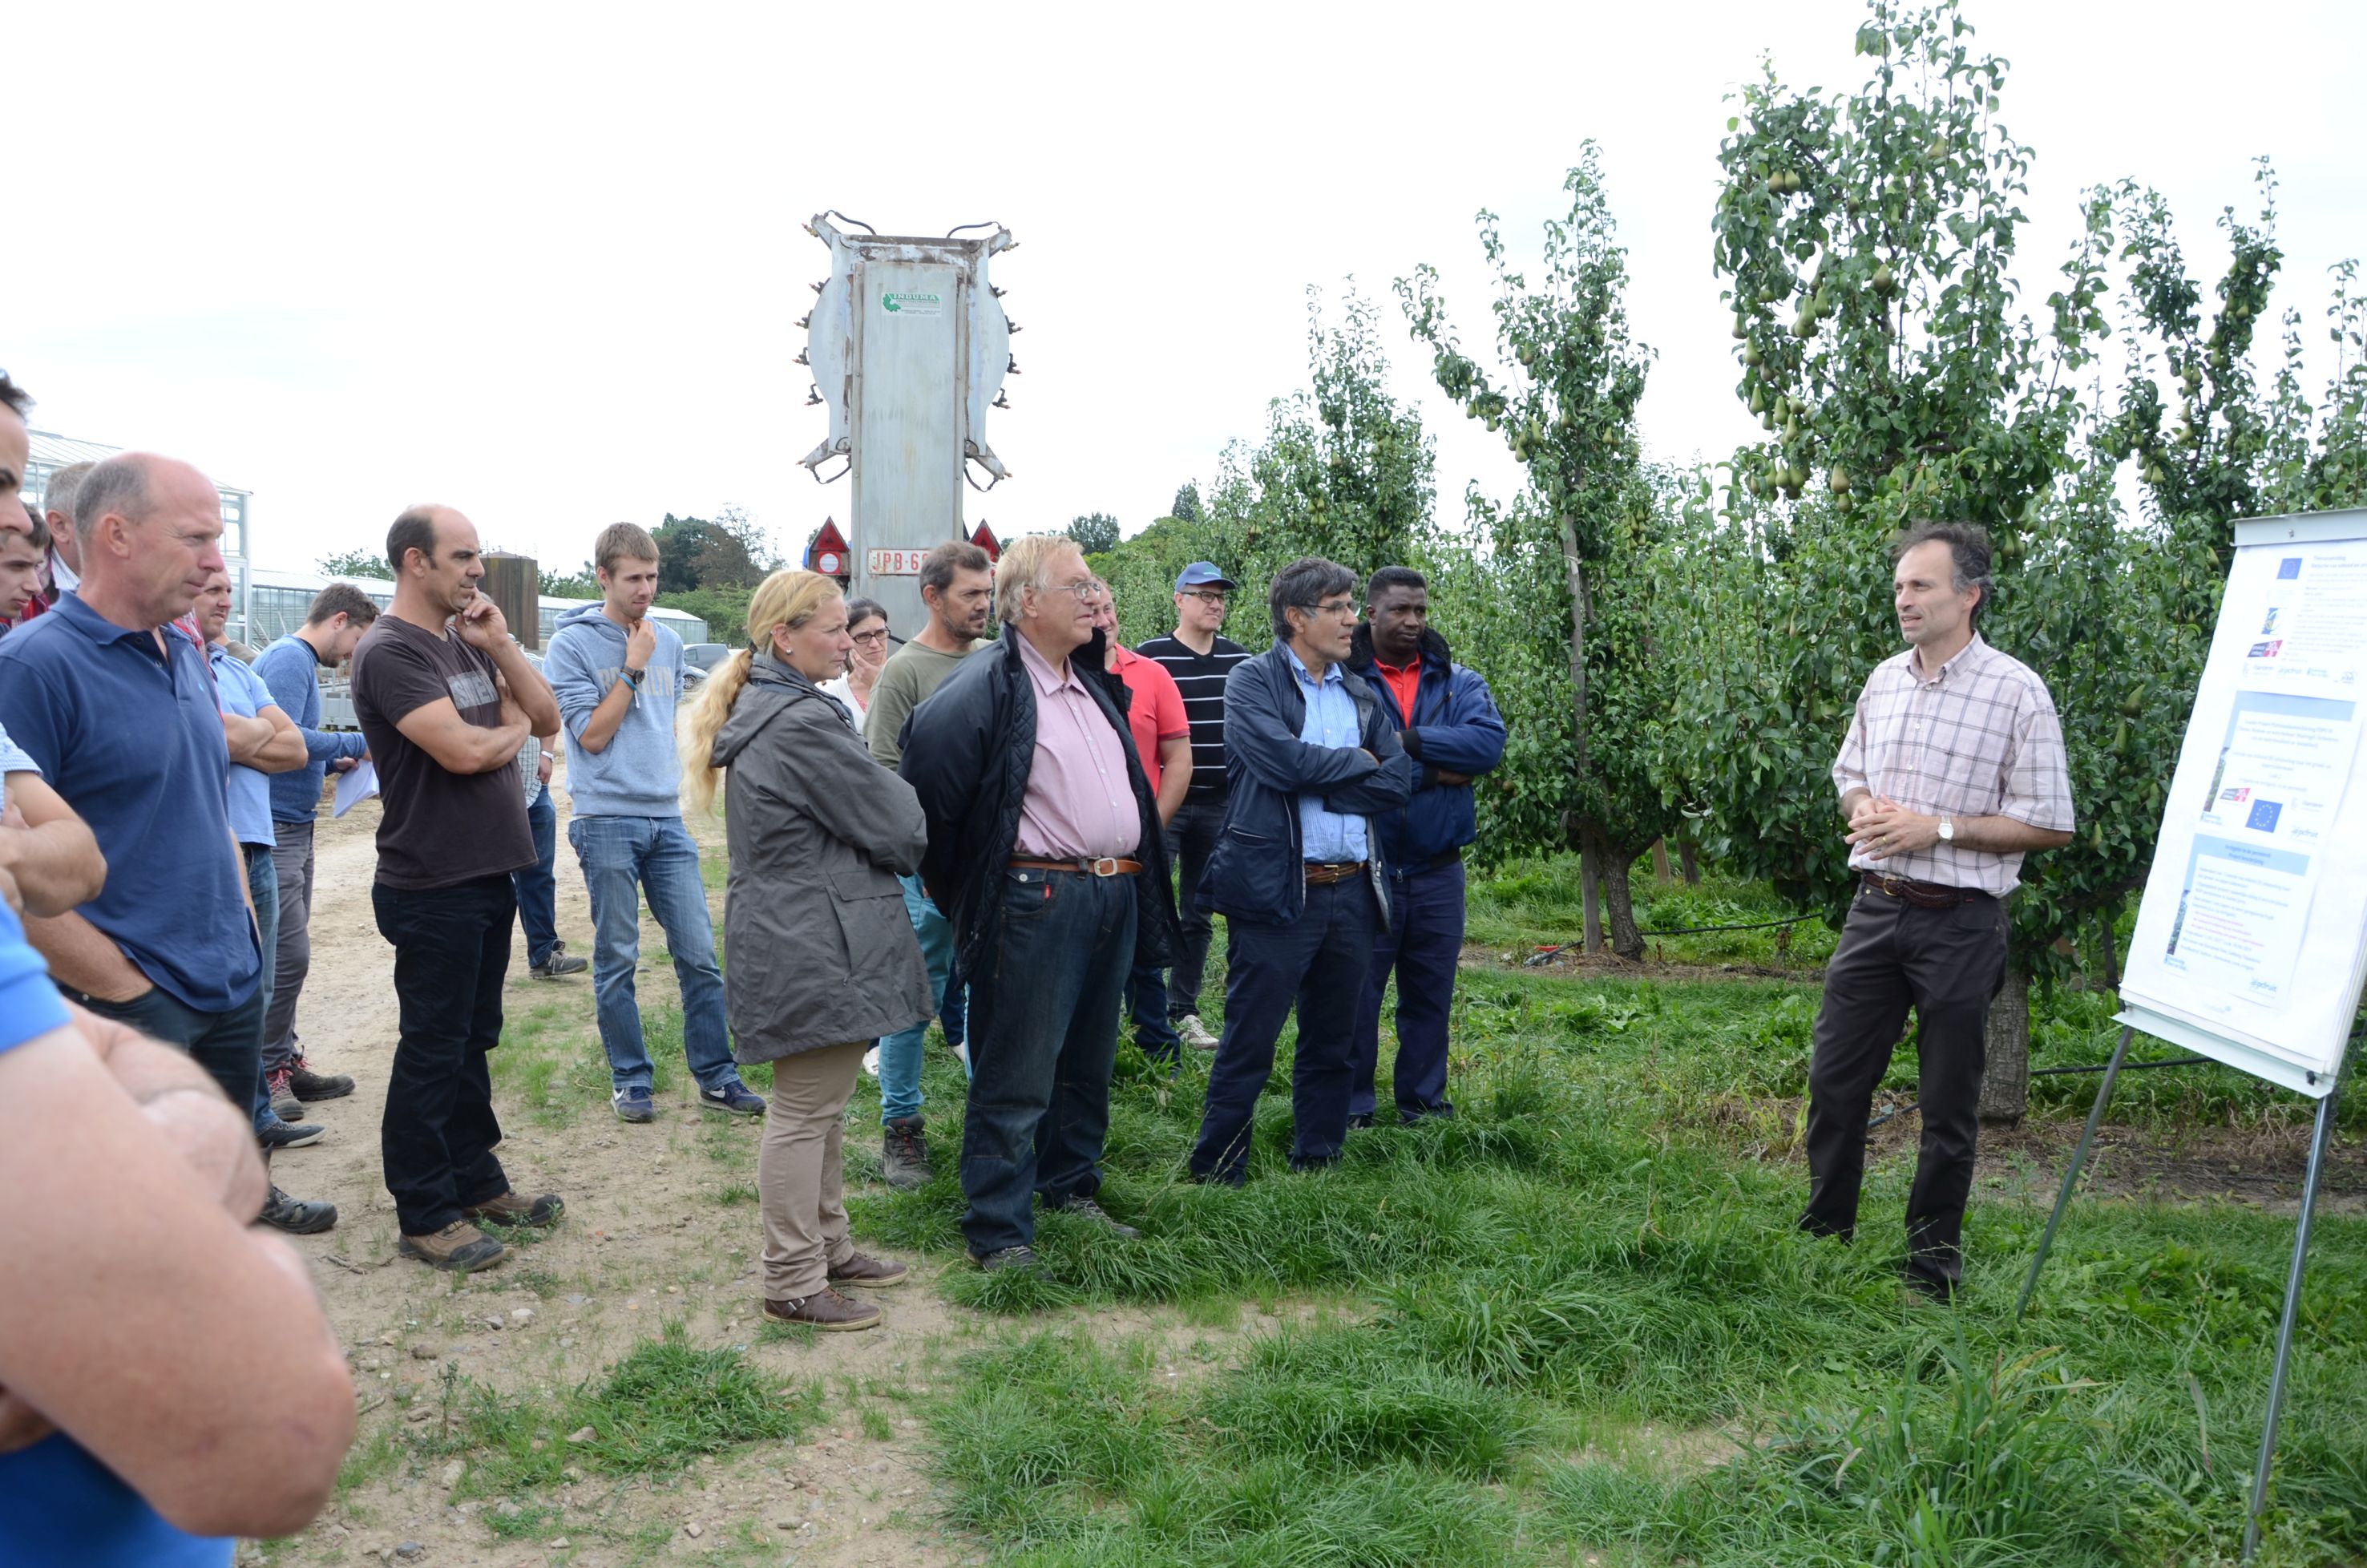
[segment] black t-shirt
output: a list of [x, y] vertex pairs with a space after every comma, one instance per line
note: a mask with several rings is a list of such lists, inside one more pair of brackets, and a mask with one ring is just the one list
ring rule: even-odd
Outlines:
[[1186, 800], [1204, 801], [1227, 798], [1229, 789], [1225, 766], [1224, 722], [1224, 688], [1231, 670], [1251, 656], [1240, 645], [1220, 636], [1214, 638], [1209, 653], [1201, 655], [1172, 635], [1148, 640], [1135, 650], [1140, 656], [1159, 663], [1174, 679], [1182, 696], [1190, 729], [1194, 772]]
[[537, 858], [527, 821], [521, 778], [515, 762], [475, 775], [454, 774], [399, 732], [399, 721], [436, 699], [450, 699], [467, 723], [498, 729], [502, 723], [495, 665], [489, 655], [466, 644], [451, 631], [432, 632], [386, 613], [364, 634], [353, 655], [351, 687], [356, 711], [379, 776], [383, 813], [377, 838], [379, 882], [397, 889], [433, 890], [533, 866]]

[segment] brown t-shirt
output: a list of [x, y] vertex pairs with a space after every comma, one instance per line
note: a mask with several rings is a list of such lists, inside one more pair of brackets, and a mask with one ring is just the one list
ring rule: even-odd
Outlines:
[[378, 882], [398, 889], [436, 889], [530, 867], [537, 859], [526, 814], [522, 780], [515, 760], [488, 773], [453, 774], [398, 730], [399, 721], [433, 701], [449, 698], [467, 723], [498, 729], [502, 722], [494, 662], [448, 631], [434, 633], [386, 613], [364, 634], [353, 656], [351, 687], [356, 711], [379, 776], [382, 810], [378, 837]]

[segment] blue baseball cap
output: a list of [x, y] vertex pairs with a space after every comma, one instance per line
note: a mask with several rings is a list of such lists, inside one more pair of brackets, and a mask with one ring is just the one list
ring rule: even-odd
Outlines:
[[1232, 592], [1238, 585], [1224, 576], [1212, 562], [1201, 561], [1191, 563], [1185, 567], [1175, 581], [1174, 591], [1181, 592], [1195, 587], [1214, 585]]

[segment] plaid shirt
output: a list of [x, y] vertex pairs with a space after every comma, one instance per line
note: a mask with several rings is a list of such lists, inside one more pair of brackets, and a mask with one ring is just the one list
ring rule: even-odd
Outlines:
[[[2042, 829], [2068, 832], [2076, 825], [2063, 738], [2049, 691], [2035, 672], [1976, 636], [1929, 681], [1920, 676], [1912, 648], [1877, 666], [1866, 682], [1831, 775], [1841, 796], [1859, 788], [1912, 811], [1958, 819], [2002, 815]], [[1853, 849], [1849, 867], [2006, 896], [2017, 886], [2022, 855], [1977, 851], [1942, 841], [1920, 852], [1875, 859], [1862, 847]]]

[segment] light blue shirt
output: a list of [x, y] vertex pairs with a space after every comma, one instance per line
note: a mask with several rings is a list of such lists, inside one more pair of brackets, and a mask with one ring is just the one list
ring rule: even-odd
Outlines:
[[[276, 846], [268, 776], [246, 765], [232, 764], [226, 776], [226, 799], [232, 831], [241, 845]], [[208, 644], [208, 656], [214, 674], [218, 701], [223, 711], [252, 719], [265, 710], [278, 707], [263, 677], [220, 644]]]
[[11, 772], [26, 771], [39, 775], [40, 770], [37, 761], [10, 740], [5, 728], [0, 728], [0, 776]]
[[[1299, 735], [1303, 744], [1331, 749], [1360, 749], [1362, 743], [1356, 704], [1345, 688], [1343, 666], [1331, 664], [1319, 685], [1294, 651], [1285, 647], [1306, 710]], [[1304, 861], [1343, 864], [1368, 858], [1365, 820], [1360, 815], [1343, 815], [1328, 810], [1320, 795], [1303, 793], [1297, 797]]]

